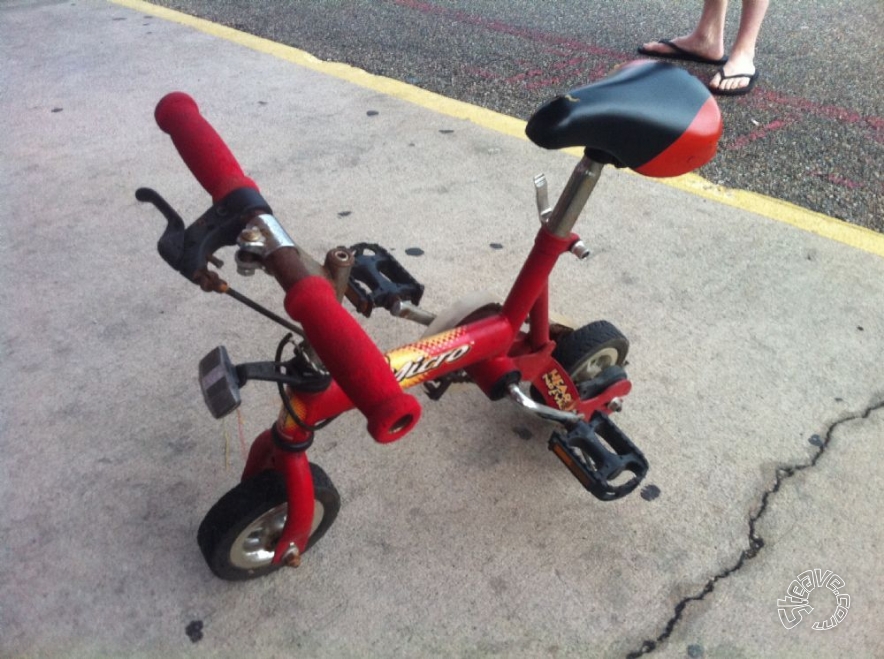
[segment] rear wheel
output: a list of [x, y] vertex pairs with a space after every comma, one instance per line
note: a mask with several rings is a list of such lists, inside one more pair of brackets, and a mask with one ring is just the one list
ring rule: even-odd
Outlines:
[[573, 331], [560, 339], [552, 356], [565, 368], [574, 383], [581, 392], [581, 399], [591, 398], [598, 393], [592, 385], [593, 381], [598, 382], [600, 387], [604, 388], [602, 374], [608, 367], [615, 366], [622, 367], [625, 363], [629, 347], [628, 339], [611, 323], [606, 321], [596, 321]]
[[[268, 470], [240, 483], [221, 498], [208, 512], [198, 530], [198, 542], [208, 566], [216, 576], [226, 580], [246, 580], [264, 576], [280, 568], [281, 564], [272, 564], [272, 560], [287, 517], [288, 506], [284, 478], [279, 472]], [[314, 517], [307, 549], [314, 545], [325, 533], [334, 521], [340, 508], [340, 497], [329, 477], [319, 466], [311, 463], [310, 467], [314, 488]]]

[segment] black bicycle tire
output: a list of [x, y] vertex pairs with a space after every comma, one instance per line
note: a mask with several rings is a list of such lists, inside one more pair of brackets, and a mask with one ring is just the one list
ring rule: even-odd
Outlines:
[[[249, 569], [245, 569], [234, 564], [230, 558], [233, 545], [240, 534], [263, 515], [287, 501], [286, 489], [282, 474], [272, 470], [266, 470], [247, 480], [241, 482], [219, 499], [206, 515], [200, 525], [197, 536], [198, 543], [207, 564], [214, 574], [223, 580], [238, 581], [259, 578], [278, 570], [282, 565], [269, 564]], [[310, 549], [328, 530], [334, 521], [340, 509], [340, 497], [331, 480], [322, 468], [310, 462], [310, 467], [314, 488], [314, 499], [322, 505], [322, 520], [310, 537], [306, 549]]]
[[559, 339], [552, 356], [573, 377], [574, 368], [588, 356], [609, 347], [614, 347], [618, 355], [616, 366], [624, 366], [629, 348], [629, 342], [625, 335], [613, 324], [604, 320], [599, 320], [583, 326]]

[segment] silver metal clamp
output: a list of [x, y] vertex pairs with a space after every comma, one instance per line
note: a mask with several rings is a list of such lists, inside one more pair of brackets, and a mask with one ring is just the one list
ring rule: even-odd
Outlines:
[[264, 270], [263, 259], [279, 249], [285, 247], [296, 247], [294, 242], [274, 216], [267, 214], [261, 214], [252, 218], [237, 238], [238, 249], [235, 256], [238, 274], [249, 276], [259, 269]]

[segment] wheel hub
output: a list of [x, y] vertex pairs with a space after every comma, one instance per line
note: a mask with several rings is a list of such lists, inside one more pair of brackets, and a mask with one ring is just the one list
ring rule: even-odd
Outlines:
[[[270, 564], [275, 554], [275, 548], [281, 536], [287, 517], [288, 504], [284, 503], [269, 510], [257, 518], [238, 535], [231, 548], [230, 560], [233, 565], [239, 568], [248, 570], [263, 567]], [[324, 515], [324, 509], [320, 501], [315, 501], [314, 516], [310, 531], [311, 535], [318, 527]]]

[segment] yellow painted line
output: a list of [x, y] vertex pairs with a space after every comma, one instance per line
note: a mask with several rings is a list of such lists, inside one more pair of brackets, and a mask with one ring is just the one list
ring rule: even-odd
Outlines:
[[[343, 63], [323, 61], [301, 50], [209, 21], [139, 0], [108, 0], [115, 4], [183, 25], [248, 48], [389, 96], [394, 97], [454, 118], [466, 120], [493, 131], [521, 139], [527, 139], [524, 132], [525, 121], [437, 94], [396, 80], [376, 75]], [[667, 185], [727, 205], [791, 225], [808, 232], [884, 257], [884, 235], [790, 203], [748, 191], [726, 188], [712, 183], [695, 174], [688, 174], [674, 179], [656, 179]], [[579, 156], [583, 152], [577, 148], [567, 151]]]
[[696, 174], [689, 174], [673, 179], [661, 181], [666, 184], [724, 204], [791, 225], [808, 232], [848, 245], [857, 249], [884, 257], [884, 235], [875, 231], [806, 209], [791, 203], [756, 193], [743, 190], [726, 188], [712, 183]]

